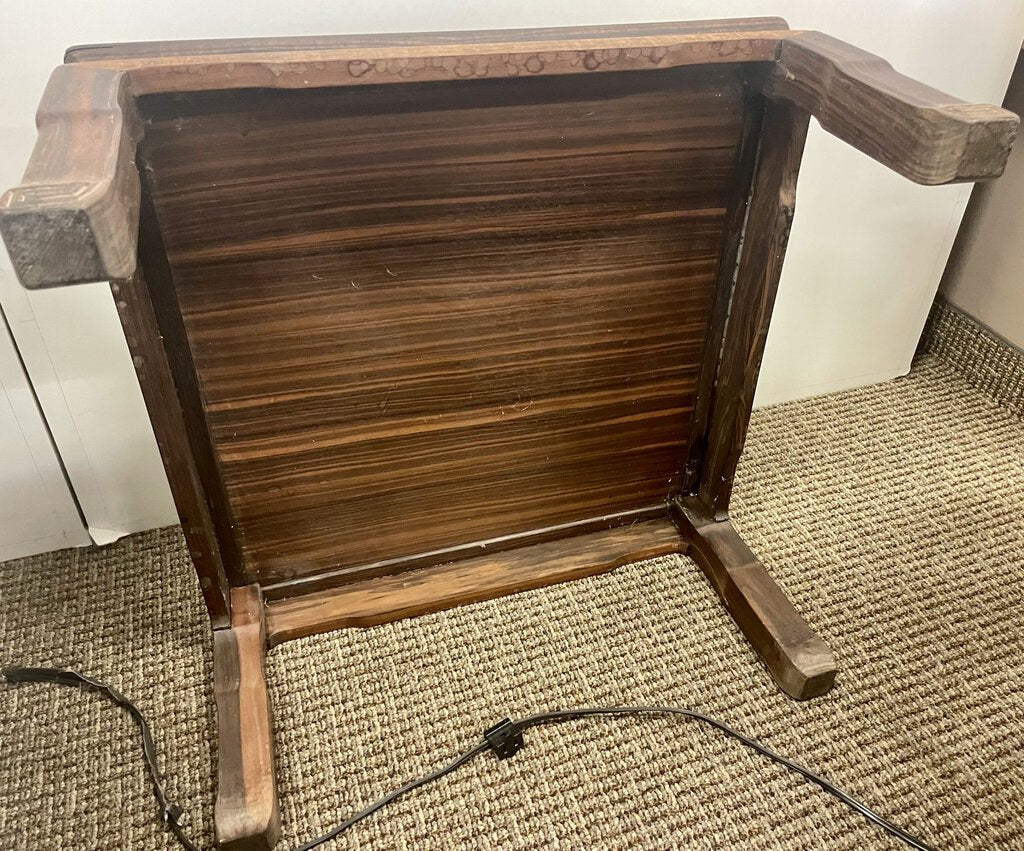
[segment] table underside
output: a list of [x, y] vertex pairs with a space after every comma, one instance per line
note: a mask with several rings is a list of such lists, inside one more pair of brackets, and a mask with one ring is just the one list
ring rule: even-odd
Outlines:
[[[224, 497], [222, 509], [238, 543], [239, 569], [274, 599], [608, 528], [668, 514], [668, 499], [680, 485], [744, 122], [746, 65], [717, 65], [644, 72], [289, 91], [259, 90], [145, 97], [139, 103], [148, 123], [140, 154], [162, 239]], [[611, 560], [651, 550], [631, 546]]]

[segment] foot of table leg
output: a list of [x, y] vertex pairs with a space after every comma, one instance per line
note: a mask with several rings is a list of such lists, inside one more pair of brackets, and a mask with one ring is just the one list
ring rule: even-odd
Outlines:
[[271, 714], [264, 672], [264, 660], [266, 647], [262, 597], [256, 585], [231, 590], [231, 627], [214, 631], [213, 658], [219, 746], [218, 787], [214, 815], [216, 836], [219, 847], [233, 851], [270, 851], [281, 833], [274, 770]]
[[690, 547], [689, 553], [702, 569], [747, 638], [759, 655], [780, 688], [791, 697], [801, 700], [822, 695], [832, 687], [836, 672], [836, 664], [831, 650], [811, 629], [738, 534], [729, 520], [713, 520], [683, 500], [673, 503], [673, 517]]

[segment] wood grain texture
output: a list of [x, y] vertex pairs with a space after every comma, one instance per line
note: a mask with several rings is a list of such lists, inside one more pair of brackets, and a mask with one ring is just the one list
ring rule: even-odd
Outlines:
[[267, 626], [270, 645], [330, 629], [371, 626], [605, 572], [634, 561], [684, 550], [684, 544], [673, 522], [665, 517], [498, 553], [481, 555], [452, 563], [407, 572], [400, 575], [359, 582], [312, 594], [267, 603]]
[[144, 145], [157, 209], [211, 433], [246, 566], [266, 584], [362, 566], [661, 503], [679, 476], [743, 118], [742, 68], [734, 66], [591, 78], [555, 78], [295, 93], [261, 92], [144, 101], [151, 125]]
[[269, 708], [263, 674], [265, 588], [273, 642], [333, 627], [374, 624], [574, 578], [688, 546], [784, 690], [800, 699], [828, 690], [835, 663], [728, 522], [728, 509], [793, 213], [796, 179], [809, 112], [827, 129], [916, 181], [939, 183], [998, 175], [1017, 125], [1010, 112], [960, 102], [899, 76], [883, 61], [822, 35], [793, 33], [777, 18], [547, 30], [101, 46], [73, 49], [52, 80], [39, 115], [40, 140], [23, 185], [0, 203], [0, 227], [27, 287], [110, 278], [214, 624], [214, 659], [221, 741], [217, 836], [228, 847], [271, 847], [277, 830]]
[[737, 533], [729, 520], [714, 520], [701, 513], [699, 505], [693, 501], [675, 501], [673, 505], [673, 515], [681, 533], [689, 544], [689, 554], [702, 569], [738, 625], [781, 689], [795, 699], [802, 700], [822, 695], [832, 688], [836, 673], [836, 665], [832, 652], [808, 625]]
[[214, 629], [229, 626], [229, 586], [207, 500], [203, 482], [191, 446], [182, 403], [176, 389], [151, 301], [144, 271], [140, 266], [130, 279], [111, 281], [111, 289], [140, 384], [191, 558], [197, 573], [205, 603]]
[[353, 575], [361, 582], [379, 576], [391, 576], [398, 573], [475, 557], [483, 553], [493, 554], [563, 539], [573, 539], [591, 533], [665, 517], [667, 504], [663, 501], [653, 505], [557, 525], [532, 528], [526, 531], [473, 541], [436, 550], [418, 553], [414, 556], [402, 556], [359, 565], [357, 572], [347, 568], [322, 571], [260, 586], [266, 600], [278, 600], [330, 589], [354, 580]]
[[141, 132], [125, 72], [85, 66], [60, 66], [52, 74], [36, 116], [38, 138], [21, 185], [0, 196], [0, 230], [18, 278], [27, 289], [129, 277], [135, 269], [140, 187], [134, 160], [136, 140]]
[[125, 58], [104, 58], [104, 50], [86, 50], [75, 62], [129, 73], [133, 90], [139, 95], [160, 93], [252, 88], [291, 89], [514, 77], [533, 77], [665, 69], [693, 65], [774, 61], [778, 41], [789, 33], [779, 19], [754, 19], [784, 28], [777, 30], [735, 29], [737, 22], [709, 22], [714, 25], [633, 25], [622, 28], [568, 28], [552, 31], [550, 39], [539, 35], [524, 37], [521, 31], [496, 31], [473, 34], [462, 43], [443, 37], [391, 41], [384, 37], [323, 38], [288, 50], [276, 50], [275, 40], [242, 40], [229, 42], [225, 53], [189, 52], [184, 43], [172, 43], [170, 56], [145, 49]]
[[795, 208], [796, 183], [808, 122], [808, 114], [785, 101], [769, 102], [763, 121], [753, 188], [743, 235], [743, 246], [736, 271], [718, 371], [712, 399], [708, 435], [695, 489], [710, 516], [726, 519], [737, 465], [745, 442], [759, 371]]
[[679, 481], [675, 483], [671, 496], [692, 492], [696, 487], [707, 446], [714, 393], [721, 361], [723, 340], [728, 317], [739, 255], [750, 202], [764, 114], [765, 98], [759, 93], [763, 82], [761, 73], [748, 74], [743, 127], [740, 144], [737, 148], [732, 193], [724, 225], [722, 245], [716, 275], [715, 292], [704, 340], [684, 468]]
[[268, 851], [274, 847], [281, 831], [274, 767], [271, 711], [264, 673], [266, 642], [264, 606], [257, 586], [242, 586], [231, 590], [231, 628], [214, 630], [213, 661], [219, 743], [218, 750], [218, 785], [214, 811], [215, 829], [218, 846], [226, 851]]
[[1001, 175], [1020, 122], [1015, 114], [995, 106], [966, 103], [898, 73], [885, 60], [819, 32], [804, 32], [785, 37], [780, 44], [778, 63], [765, 89], [769, 96], [787, 99], [816, 117], [824, 129], [915, 182], [931, 185], [981, 180]]
[[[181, 487], [180, 500], [187, 513], [178, 512], [187, 536], [197, 517], [201, 519], [206, 544], [211, 554], [216, 553], [217, 576], [207, 573], [205, 565], [197, 565], [201, 584], [218, 579], [222, 570], [231, 586], [251, 585], [255, 578], [246, 570], [234, 528], [232, 509], [226, 497], [222, 475], [211, 440], [210, 427], [206, 417], [192, 354], [186, 335], [160, 229], [155, 214], [148, 180], [144, 178], [139, 231], [139, 271], [136, 284], [145, 284], [144, 295], [135, 287], [136, 299], [146, 299], [140, 310], [147, 313], [147, 334], [157, 333], [145, 346], [163, 349], [164, 359], [152, 356], [147, 368], [139, 372], [144, 398], [157, 397], [159, 404], [177, 405], [177, 410], [165, 414], [159, 407], [155, 416], [165, 416], [170, 424], [163, 437], [175, 443], [174, 452], [164, 460], [171, 487]], [[173, 386], [174, 400], [164, 399], [164, 386]], [[187, 455], [187, 467], [183, 470], [178, 462]]]
[[71, 47], [65, 53], [65, 63], [117, 59], [147, 59], [171, 56], [221, 55], [253, 53], [311, 51], [364, 48], [409, 48], [438, 45], [473, 47], [480, 44], [511, 43], [527, 46], [539, 42], [571, 42], [583, 39], [612, 39], [624, 44], [635, 38], [686, 35], [704, 33], [727, 33], [789, 30], [786, 20], [778, 17], [750, 17], [691, 21], [638, 23], [540, 28], [523, 28], [402, 33], [350, 34], [345, 35], [185, 40], [83, 45]]

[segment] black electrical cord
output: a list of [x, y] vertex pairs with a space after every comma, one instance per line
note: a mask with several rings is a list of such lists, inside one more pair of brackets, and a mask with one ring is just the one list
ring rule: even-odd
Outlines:
[[442, 777], [454, 771], [488, 749], [490, 745], [484, 740], [446, 765], [408, 783], [394, 790], [364, 809], [353, 815], [324, 835], [298, 846], [294, 851], [309, 851], [334, 839], [356, 824], [403, 795]]
[[179, 820], [183, 813], [179, 806], [170, 801], [163, 786], [157, 763], [155, 742], [147, 721], [139, 708], [131, 701], [111, 686], [73, 671], [43, 668], [13, 667], [0, 669], [0, 679], [13, 683], [50, 683], [74, 687], [101, 694], [109, 700], [127, 711], [139, 727], [142, 739], [143, 754], [156, 798], [161, 810], [161, 816], [181, 845], [188, 851], [201, 851], [184, 832]]
[[[522, 732], [528, 729], [550, 723], [561, 723], [596, 716], [659, 715], [681, 716], [706, 723], [770, 759], [801, 775], [911, 847], [920, 851], [936, 851], [931, 846], [899, 827], [815, 772], [777, 753], [719, 720], [694, 710], [669, 706], [622, 706], [618, 707], [593, 707], [557, 710], [535, 714], [515, 722], [505, 719], [484, 733], [483, 740], [447, 764], [394, 790], [344, 821], [327, 833], [298, 847], [294, 851], [309, 851], [330, 841], [393, 801], [454, 771], [491, 748], [501, 760], [513, 756], [523, 747]], [[110, 686], [75, 672], [54, 669], [13, 667], [0, 670], [0, 675], [9, 683], [46, 682], [78, 687], [99, 693], [128, 711], [140, 728], [146, 765], [163, 818], [186, 851], [200, 851], [184, 833], [179, 820], [183, 811], [167, 798], [157, 767], [155, 745], [149, 726], [138, 707]]]

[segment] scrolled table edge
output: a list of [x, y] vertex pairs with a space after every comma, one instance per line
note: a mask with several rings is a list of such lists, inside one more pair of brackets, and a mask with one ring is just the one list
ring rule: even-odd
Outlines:
[[141, 127], [136, 115], [127, 72], [82, 66], [60, 66], [52, 73], [36, 116], [38, 137], [21, 184], [0, 196], [0, 232], [11, 256], [14, 268], [22, 284], [28, 289], [129, 277], [135, 270], [141, 189], [134, 158]]
[[0, 231], [21, 283], [30, 289], [130, 277], [136, 266], [140, 196], [135, 150], [143, 129], [135, 108], [135, 97], [145, 94], [251, 87], [295, 88], [425, 80], [664, 68], [713, 62], [759, 62], [773, 69], [762, 89], [768, 98], [784, 99], [815, 116], [823, 128], [910, 179], [931, 185], [993, 178], [1002, 173], [1020, 122], [1016, 115], [999, 107], [966, 103], [899, 74], [884, 60], [820, 33], [784, 30], [770, 31], [672, 32], [667, 23], [665, 33], [623, 36], [589, 31], [561, 42], [482, 43], [382, 46], [220, 54], [144, 56], [77, 61], [54, 70], [37, 115], [38, 139], [21, 185], [0, 196]]
[[813, 115], [825, 130], [911, 180], [926, 186], [993, 179], [1003, 173], [1020, 122], [1014, 113], [993, 105], [967, 103], [898, 73], [886, 60], [820, 32], [804, 31], [787, 36], [780, 41], [774, 70], [763, 88], [768, 97], [786, 99]]

